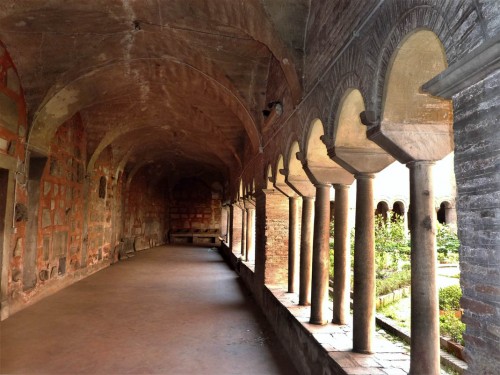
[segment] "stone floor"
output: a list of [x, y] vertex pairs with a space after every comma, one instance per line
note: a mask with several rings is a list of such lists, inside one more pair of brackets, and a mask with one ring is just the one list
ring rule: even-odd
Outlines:
[[218, 253], [205, 248], [181, 247], [161, 247], [141, 252], [134, 257], [105, 269], [21, 311], [1, 323], [1, 346], [0, 373], [103, 374], [296, 374], [295, 370], [261, 313], [238, 281], [237, 275], [228, 268]]

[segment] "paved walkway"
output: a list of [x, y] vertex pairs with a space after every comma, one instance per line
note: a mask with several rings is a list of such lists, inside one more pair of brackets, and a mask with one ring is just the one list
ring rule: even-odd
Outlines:
[[230, 271], [217, 252], [204, 248], [182, 247], [160, 247], [138, 253], [134, 258], [121, 262], [95, 274], [63, 290], [12, 316], [0, 324], [1, 342], [0, 373], [97, 374], [284, 374], [291, 375], [296, 373], [264, 318], [240, 284], [235, 273]]

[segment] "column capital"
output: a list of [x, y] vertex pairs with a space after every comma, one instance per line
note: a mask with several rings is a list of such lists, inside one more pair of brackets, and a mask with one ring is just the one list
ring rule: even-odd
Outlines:
[[337, 190], [343, 189], [346, 190], [350, 188], [351, 186], [352, 185], [344, 184], [333, 184], [334, 189]]
[[356, 180], [361, 179], [373, 179], [375, 178], [375, 174], [371, 173], [358, 173], [360, 174], [356, 174], [355, 177]]
[[411, 169], [412, 168], [421, 165], [428, 165], [430, 166], [435, 165], [436, 162], [434, 161], [430, 161], [421, 160], [417, 161], [411, 161], [407, 163], [406, 164], [407, 167]]
[[320, 188], [325, 187], [323, 188], [328, 188], [332, 187], [332, 184], [328, 183], [321, 183], [317, 182], [319, 183], [314, 183], [314, 185], [316, 188]]

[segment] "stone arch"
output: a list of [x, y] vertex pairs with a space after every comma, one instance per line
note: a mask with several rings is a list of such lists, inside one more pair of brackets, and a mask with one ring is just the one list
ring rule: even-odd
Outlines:
[[332, 136], [329, 140], [329, 155], [344, 168], [351, 173], [355, 174], [363, 172], [376, 173], [382, 170], [393, 162], [394, 158], [387, 153], [379, 146], [367, 138], [366, 131], [366, 126], [362, 123], [360, 115], [365, 112], [365, 108], [364, 99], [361, 91], [351, 86], [346, 88], [340, 100], [335, 119], [333, 132]]
[[[368, 130], [369, 138], [386, 150], [403, 164], [415, 160], [439, 160], [451, 152], [453, 148], [452, 119], [452, 104], [450, 100], [438, 98], [422, 93], [421, 86], [447, 68], [447, 61], [443, 45], [435, 33], [427, 29], [416, 29], [405, 36], [391, 58], [387, 73], [382, 103], [380, 110], [381, 115], [380, 122]], [[402, 86], [399, 82], [406, 82]]]
[[322, 121], [316, 117], [310, 124], [307, 130], [307, 134], [304, 151], [300, 156], [305, 171], [311, 182], [315, 183], [325, 184], [340, 183], [351, 184], [353, 180], [353, 176], [343, 168], [341, 167], [328, 156], [328, 152], [324, 141], [325, 137], [324, 128]]
[[[374, 56], [373, 61], [369, 62], [368, 66], [374, 66], [373, 71], [366, 76], [375, 77], [371, 92], [370, 103], [368, 103], [369, 110], [374, 111], [377, 118], [381, 113], [382, 95], [383, 95], [388, 69], [391, 63], [391, 58], [397, 52], [398, 48], [407, 36], [417, 30], [424, 29], [433, 31], [439, 38], [443, 44], [446, 51], [446, 55], [450, 57], [450, 61], [453, 61], [456, 55], [452, 38], [453, 34], [451, 31], [452, 27], [447, 20], [446, 15], [442, 13], [440, 9], [429, 5], [413, 6], [408, 9], [391, 9], [392, 5], [388, 5], [381, 10], [373, 29], [373, 35], [365, 44], [371, 48], [368, 55]], [[401, 7], [409, 6], [404, 3], [397, 4]], [[392, 19], [397, 19], [393, 24], [387, 21]]]
[[437, 221], [442, 224], [452, 225], [456, 225], [456, 210], [453, 204], [446, 200], [445, 200], [440, 203], [440, 204], [436, 211]]
[[[171, 68], [188, 72], [210, 84], [221, 93], [220, 98], [226, 101], [235, 115], [239, 118], [248, 136], [253, 149], [257, 150], [259, 143], [259, 132], [252, 116], [241, 97], [231, 87], [227, 87], [226, 82], [222, 83], [217, 79], [190, 65], [171, 58], [153, 58], [147, 59], [140, 58], [129, 61], [117, 61], [84, 73], [48, 95], [38, 109], [33, 120], [33, 124], [29, 132], [29, 137], [32, 147], [42, 152], [46, 151], [46, 139], [51, 139], [59, 125], [69, 118], [83, 106], [91, 106], [97, 98], [90, 94], [95, 88], [92, 82], [99, 78], [104, 79], [110, 71], [121, 69], [125, 72], [134, 67], [147, 66], [148, 61], [155, 61]], [[82, 98], [88, 98], [84, 102]]]
[[342, 107], [343, 102], [348, 94], [355, 88], [360, 92], [362, 97], [364, 98], [363, 90], [362, 88], [363, 82], [359, 75], [354, 71], [350, 71], [343, 74], [338, 80], [338, 84], [335, 88], [333, 94], [330, 104], [330, 107], [325, 131], [327, 138], [335, 140], [336, 127], [338, 126], [339, 113]]

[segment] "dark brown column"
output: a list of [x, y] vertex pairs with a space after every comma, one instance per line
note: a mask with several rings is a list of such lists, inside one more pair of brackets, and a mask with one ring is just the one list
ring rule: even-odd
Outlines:
[[311, 312], [310, 323], [315, 324], [323, 325], [327, 323], [326, 315], [328, 299], [329, 269], [329, 230], [330, 208], [330, 184], [317, 184], [316, 190], [313, 248], [312, 275], [311, 302]]
[[246, 252], [245, 261], [255, 261], [255, 240], [254, 242], [255, 234], [254, 230], [255, 226], [255, 208], [251, 207], [246, 209], [247, 213], [247, 220], [246, 243]]
[[302, 208], [301, 229], [300, 252], [300, 269], [299, 300], [299, 305], [305, 306], [310, 305], [311, 299], [311, 286], [312, 264], [313, 235], [314, 215], [314, 205], [315, 197], [302, 197]]
[[350, 256], [349, 241], [348, 218], [349, 204], [348, 199], [349, 185], [334, 184], [335, 194], [334, 223], [334, 279], [333, 302], [333, 318], [332, 322], [336, 324], [346, 324], [349, 315], [350, 303]]
[[241, 242], [242, 234], [241, 236], [242, 226], [242, 211], [237, 204], [231, 204], [230, 209], [231, 209], [230, 224], [230, 248], [232, 253], [236, 256], [241, 255]]
[[240, 206], [242, 211], [242, 220], [241, 241], [241, 258], [245, 260], [246, 254], [246, 242], [247, 222], [247, 214], [242, 201]]
[[360, 174], [355, 176], [357, 182], [356, 205], [355, 232], [354, 267], [354, 287], [353, 310], [353, 350], [360, 353], [372, 353], [372, 344], [375, 331], [375, 274], [374, 253], [375, 249], [374, 238], [374, 215], [373, 188], [374, 174]]
[[288, 293], [295, 293], [295, 286], [297, 283], [298, 270], [297, 267], [297, 262], [299, 258], [299, 243], [298, 238], [299, 224], [298, 215], [299, 217], [298, 206], [299, 197], [289, 197], [289, 240], [288, 244], [289, 248], [288, 263]]
[[411, 351], [410, 374], [440, 374], [439, 322], [438, 299], [436, 280], [436, 231], [434, 201], [434, 193], [432, 171], [433, 162], [420, 161], [409, 163], [410, 177], [411, 231]]

